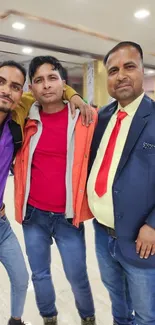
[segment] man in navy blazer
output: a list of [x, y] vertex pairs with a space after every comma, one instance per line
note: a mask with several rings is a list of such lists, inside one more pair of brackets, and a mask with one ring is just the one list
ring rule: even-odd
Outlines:
[[109, 292], [112, 304], [112, 311], [114, 324], [121, 325], [155, 325], [155, 102], [145, 95], [143, 89], [143, 77], [144, 73], [143, 62], [143, 53], [141, 47], [133, 42], [121, 42], [112, 49], [106, 56], [104, 60], [108, 76], [107, 81], [109, 94], [117, 100], [99, 111], [99, 118], [92, 145], [89, 168], [89, 174], [87, 190], [90, 209], [95, 217], [94, 222], [96, 251], [102, 280]]

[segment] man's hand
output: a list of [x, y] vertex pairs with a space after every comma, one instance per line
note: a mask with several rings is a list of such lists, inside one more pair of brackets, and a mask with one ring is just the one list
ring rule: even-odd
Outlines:
[[76, 114], [76, 110], [78, 107], [81, 113], [82, 124], [88, 126], [93, 122], [93, 110], [90, 105], [85, 103], [81, 98], [79, 95], [75, 95], [70, 99], [70, 103], [72, 116], [74, 118]]
[[140, 253], [140, 258], [144, 258], [147, 259], [151, 253], [152, 256], [153, 255], [155, 255], [155, 232], [154, 228], [151, 227], [146, 224], [145, 225], [141, 227], [136, 241], [136, 251], [139, 255]]

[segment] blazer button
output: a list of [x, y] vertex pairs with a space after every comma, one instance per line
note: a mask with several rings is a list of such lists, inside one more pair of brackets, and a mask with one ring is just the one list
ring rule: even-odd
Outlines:
[[124, 217], [121, 215], [116, 215], [117, 220], [118, 219], [122, 219]]

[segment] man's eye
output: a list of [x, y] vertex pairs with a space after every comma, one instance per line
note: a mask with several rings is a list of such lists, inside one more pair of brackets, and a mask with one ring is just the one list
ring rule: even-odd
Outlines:
[[114, 74], [118, 71], [116, 69], [109, 71], [109, 73], [107, 74], [112, 75]]
[[15, 91], [20, 91], [21, 90], [20, 86], [16, 85], [12, 85], [12, 89]]
[[50, 76], [50, 80], [56, 80], [56, 77], [54, 76]]
[[41, 82], [41, 79], [37, 79], [36, 81], [35, 79], [35, 83], [37, 83], [37, 84]]

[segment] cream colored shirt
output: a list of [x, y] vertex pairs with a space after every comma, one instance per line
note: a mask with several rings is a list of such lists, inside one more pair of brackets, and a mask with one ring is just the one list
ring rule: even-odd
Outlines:
[[[88, 181], [87, 187], [88, 201], [90, 209], [92, 213], [100, 223], [112, 228], [114, 228], [114, 212], [113, 207], [112, 188], [114, 179], [117, 169], [124, 147], [133, 118], [144, 96], [144, 93], [134, 101], [125, 107], [123, 109], [118, 103], [118, 107], [116, 111], [112, 116], [109, 122], [105, 132], [100, 143], [97, 153]], [[117, 114], [118, 110], [124, 111], [128, 114], [121, 122], [121, 127], [117, 139], [112, 160], [108, 176], [107, 192], [101, 197], [98, 197], [95, 191], [95, 185], [97, 176], [105, 153], [108, 143], [111, 134], [116, 122]]]

